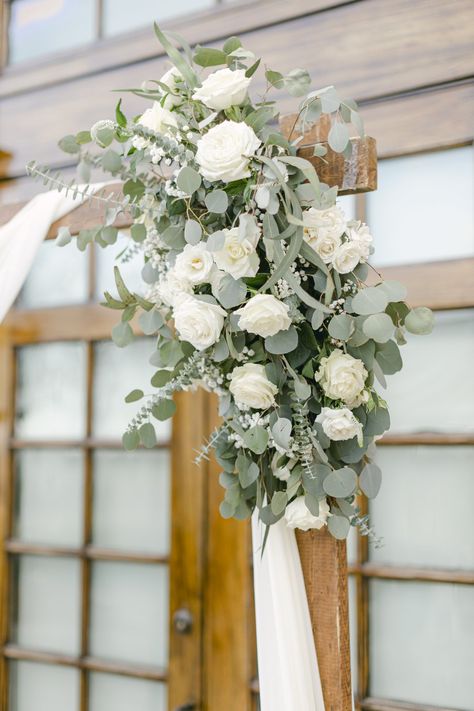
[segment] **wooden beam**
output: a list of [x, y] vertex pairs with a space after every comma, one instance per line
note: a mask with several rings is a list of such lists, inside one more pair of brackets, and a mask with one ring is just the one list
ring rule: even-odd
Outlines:
[[316, 649], [326, 711], [352, 711], [348, 604], [347, 558], [345, 541], [337, 541], [326, 529], [305, 532], [297, 530], [296, 535], [302, 566]]

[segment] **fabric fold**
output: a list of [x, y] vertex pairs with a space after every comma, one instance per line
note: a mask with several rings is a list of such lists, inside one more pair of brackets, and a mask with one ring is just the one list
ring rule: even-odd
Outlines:
[[265, 527], [258, 520], [257, 511], [252, 519], [254, 574], [259, 686], [261, 711], [325, 711], [317, 658], [299, 553], [294, 531], [288, 528], [283, 519], [271, 526], [263, 555], [261, 551]]

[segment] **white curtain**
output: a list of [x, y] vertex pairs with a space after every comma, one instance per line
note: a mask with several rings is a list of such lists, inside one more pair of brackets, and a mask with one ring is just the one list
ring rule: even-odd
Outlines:
[[[81, 204], [85, 200], [81, 195], [76, 198], [54, 191], [50, 191], [36, 196], [28, 203], [6, 224], [0, 228], [0, 324], [4, 318], [19, 292], [28, 274], [38, 250], [46, 236], [52, 223], [59, 219]], [[94, 191], [100, 188], [104, 184], [97, 184], [92, 187]]]
[[256, 512], [252, 519], [254, 578], [259, 681], [261, 711], [324, 711], [324, 703], [313, 635], [301, 564], [294, 531], [288, 528], [283, 519], [271, 526], [263, 554], [262, 546], [265, 527], [260, 523]]

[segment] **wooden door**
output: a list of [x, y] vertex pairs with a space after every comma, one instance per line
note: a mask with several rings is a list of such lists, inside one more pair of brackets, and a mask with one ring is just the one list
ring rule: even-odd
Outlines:
[[171, 711], [189, 703], [201, 709], [203, 653], [203, 587], [205, 556], [206, 470], [195, 465], [194, 456], [205, 435], [206, 402], [202, 394], [180, 395], [174, 425], [159, 427], [157, 448], [127, 453], [122, 450], [121, 432], [137, 406], [122, 403], [127, 392], [150, 379], [145, 365], [153, 347], [152, 339], [138, 338], [127, 354], [107, 339], [116, 316], [93, 302], [106, 272], [99, 259], [89, 261], [74, 251], [60, 253], [51, 241], [44, 244], [19, 302], [0, 331], [0, 442], [1, 560], [0, 658], [2, 711], [87, 711], [127, 710]]

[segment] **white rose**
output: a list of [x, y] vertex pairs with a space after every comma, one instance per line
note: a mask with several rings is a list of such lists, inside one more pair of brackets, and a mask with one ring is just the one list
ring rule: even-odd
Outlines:
[[183, 294], [193, 294], [192, 283], [182, 275], [178, 274], [175, 269], [171, 269], [166, 275], [158, 284], [157, 291], [159, 297], [162, 303], [169, 306], [173, 306], [177, 297]]
[[186, 279], [192, 284], [195, 285], [209, 282], [211, 278], [211, 274], [214, 266], [212, 254], [206, 249], [204, 244], [191, 245], [187, 244], [181, 253], [177, 256], [174, 269], [177, 274]]
[[189, 342], [198, 350], [204, 350], [218, 341], [223, 327], [226, 311], [218, 305], [209, 303], [189, 295], [181, 295], [175, 302], [173, 314], [175, 327], [181, 340]]
[[341, 400], [347, 403], [354, 401], [360, 394], [364, 388], [366, 379], [368, 374], [362, 361], [344, 353], [341, 349], [335, 349], [329, 356], [321, 359], [320, 366], [318, 371], [315, 376], [315, 380], [319, 382], [325, 393], [328, 397], [334, 400]]
[[304, 496], [299, 496], [287, 506], [285, 513], [285, 518], [287, 526], [293, 529], [297, 528], [306, 531], [313, 529], [320, 529], [327, 524], [328, 515], [330, 516], [328, 502], [324, 499], [319, 501], [319, 515], [316, 517], [310, 512], [305, 503]]
[[336, 251], [332, 260], [332, 266], [339, 274], [345, 274], [353, 271], [361, 260], [361, 252], [359, 244], [355, 242], [347, 241], [340, 245], [340, 246]]
[[369, 230], [369, 227], [364, 223], [359, 222], [356, 227], [352, 227], [346, 232], [350, 241], [358, 246], [361, 259], [367, 260], [370, 254], [373, 238]]
[[304, 213], [305, 223], [311, 229], [318, 232], [321, 236], [325, 236], [329, 235], [335, 237], [341, 237], [346, 229], [347, 224], [344, 212], [339, 206], [335, 205], [329, 208], [321, 209], [311, 208]]
[[167, 109], [180, 105], [183, 99], [179, 94], [179, 86], [183, 81], [183, 77], [180, 71], [173, 65], [160, 79], [160, 82], [169, 88], [169, 93], [167, 93], [163, 102], [163, 106]]
[[362, 436], [362, 425], [348, 408], [333, 409], [327, 407], [323, 407], [321, 413], [316, 417], [316, 422], [321, 424], [324, 432], [328, 438], [334, 441], [340, 441], [349, 440], [357, 436], [359, 440]]
[[332, 212], [329, 210], [317, 210], [313, 207], [303, 212], [303, 224], [304, 222], [303, 235], [304, 239], [321, 258], [327, 264], [332, 261], [336, 252], [341, 244], [341, 237], [345, 228], [345, 222], [335, 210], [340, 208], [331, 208]]
[[222, 249], [214, 252], [214, 260], [218, 268], [230, 274], [235, 279], [247, 276], [255, 276], [258, 271], [260, 261], [256, 251], [256, 247], [260, 235], [255, 223], [255, 230], [246, 228], [245, 233], [247, 236], [242, 237], [241, 230], [239, 227], [223, 230], [225, 237], [224, 245]]
[[239, 323], [239, 327], [243, 330], [264, 337], [272, 336], [283, 330], [287, 330], [291, 324], [291, 320], [289, 316], [289, 307], [284, 303], [272, 295], [264, 294], [258, 294], [253, 297], [242, 307], [234, 312], [240, 316]]
[[[152, 106], [143, 113], [138, 120], [138, 124], [155, 132], [168, 136], [172, 135], [169, 130], [169, 126], [177, 128], [178, 125], [175, 116], [165, 108], [161, 106], [159, 102], [155, 101]], [[135, 136], [132, 141], [133, 146], [139, 150], [145, 149], [149, 144], [148, 140], [139, 136]], [[162, 149], [157, 149], [156, 153], [158, 159], [162, 154]], [[152, 147], [156, 150], [156, 145]]]
[[266, 409], [275, 404], [275, 396], [278, 392], [278, 388], [268, 379], [263, 365], [251, 363], [247, 363], [242, 366], [237, 367], [232, 371], [229, 389], [233, 396], [236, 402], [246, 405], [256, 409]]
[[219, 111], [233, 106], [237, 106], [243, 103], [246, 99], [248, 87], [252, 79], [246, 77], [243, 69], [232, 70], [228, 68], [223, 68], [212, 73], [203, 82], [201, 87], [196, 90], [192, 98], [200, 101], [210, 108]]
[[249, 162], [261, 143], [251, 127], [242, 122], [225, 121], [210, 129], [197, 143], [196, 161], [200, 166], [200, 171], [204, 178], [211, 182], [221, 180], [226, 183], [250, 177]]

